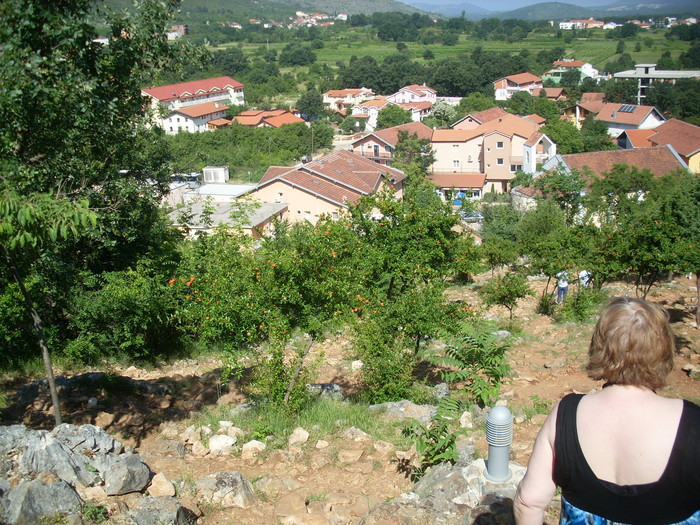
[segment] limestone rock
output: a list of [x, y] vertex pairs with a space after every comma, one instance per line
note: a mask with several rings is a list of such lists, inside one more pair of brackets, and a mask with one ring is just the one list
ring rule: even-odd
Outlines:
[[81, 507], [81, 500], [78, 494], [67, 482], [60, 480], [54, 483], [46, 483], [38, 479], [30, 481], [23, 481], [7, 495], [8, 504], [3, 522], [12, 525], [33, 525], [42, 522], [42, 517], [53, 516], [59, 516], [78, 515]]
[[167, 478], [164, 473], [159, 473], [154, 476], [148, 489], [148, 494], [153, 497], [170, 496], [175, 496], [176, 492], [174, 484], [170, 481]]
[[366, 442], [371, 441], [372, 437], [365, 432], [355, 427], [350, 427], [341, 434], [341, 437], [346, 440], [350, 440], [356, 442]]
[[107, 461], [97, 467], [103, 475], [105, 483], [105, 490], [108, 495], [121, 495], [133, 492], [140, 492], [148, 485], [151, 473], [149, 468], [146, 464], [142, 462], [138, 454], [124, 454], [119, 456], [106, 457]]
[[196, 514], [189, 509], [185, 507], [176, 499], [172, 497], [143, 497], [133, 507], [128, 510], [127, 515], [138, 525], [157, 525], [165, 523], [176, 525], [192, 524], [197, 518]]
[[301, 427], [296, 427], [288, 439], [288, 445], [291, 447], [306, 443], [309, 437], [309, 433], [305, 429]]
[[209, 450], [213, 452], [222, 452], [231, 453], [231, 447], [236, 444], [236, 439], [224, 434], [218, 434], [211, 437], [209, 441]]
[[250, 459], [255, 457], [259, 454], [266, 449], [265, 443], [255, 440], [251, 440], [243, 445], [241, 455], [242, 459]]
[[246, 508], [254, 504], [257, 500], [249, 483], [245, 477], [238, 472], [218, 472], [201, 479], [196, 482], [196, 489], [198, 494], [201, 499], [213, 504], [225, 507], [235, 507]]

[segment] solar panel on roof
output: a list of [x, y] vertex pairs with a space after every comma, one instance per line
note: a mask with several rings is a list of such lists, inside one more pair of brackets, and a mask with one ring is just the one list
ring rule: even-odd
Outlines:
[[635, 111], [636, 107], [637, 106], [633, 105], [625, 104], [626, 105], [622, 105], [619, 109], [620, 112], [624, 112], [631, 113]]

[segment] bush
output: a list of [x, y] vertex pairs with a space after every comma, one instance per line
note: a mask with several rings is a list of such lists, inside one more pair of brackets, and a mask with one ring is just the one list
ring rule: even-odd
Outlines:
[[605, 293], [592, 287], [580, 287], [577, 292], [567, 297], [567, 300], [556, 316], [557, 320], [562, 321], [570, 321], [585, 322], [598, 314], [602, 303], [607, 299]]

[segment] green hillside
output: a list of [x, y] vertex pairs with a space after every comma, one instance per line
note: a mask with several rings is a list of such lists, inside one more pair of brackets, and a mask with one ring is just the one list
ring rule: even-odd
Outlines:
[[563, 20], [573, 18], [588, 18], [593, 16], [593, 10], [572, 4], [560, 2], [544, 2], [498, 14], [498, 18], [507, 19], [514, 18], [532, 21], [543, 20]]

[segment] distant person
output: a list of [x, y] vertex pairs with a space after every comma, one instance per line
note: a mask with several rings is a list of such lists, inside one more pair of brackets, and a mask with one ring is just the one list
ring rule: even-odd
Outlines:
[[679, 524], [688, 525], [700, 523], [700, 407], [689, 401], [658, 396], [656, 390], [663, 387], [672, 368], [675, 343], [666, 312], [657, 306], [640, 299], [616, 298], [605, 309], [596, 326], [590, 343], [587, 370], [591, 378], [604, 381], [603, 388], [592, 394], [568, 394], [554, 407], [537, 437], [525, 477], [520, 481], [514, 502], [516, 525], [542, 525], [545, 511], [558, 487], [562, 488], [560, 525], [590, 524], [595, 525], [629, 524], [640, 525]]
[[569, 285], [568, 281], [569, 277], [567, 272], [564, 270], [556, 274], [557, 282], [557, 304], [565, 302], [568, 291], [568, 287]]
[[580, 284], [584, 287], [588, 287], [590, 283], [591, 279], [591, 274], [585, 269], [584, 269], [579, 272], [578, 276]]

